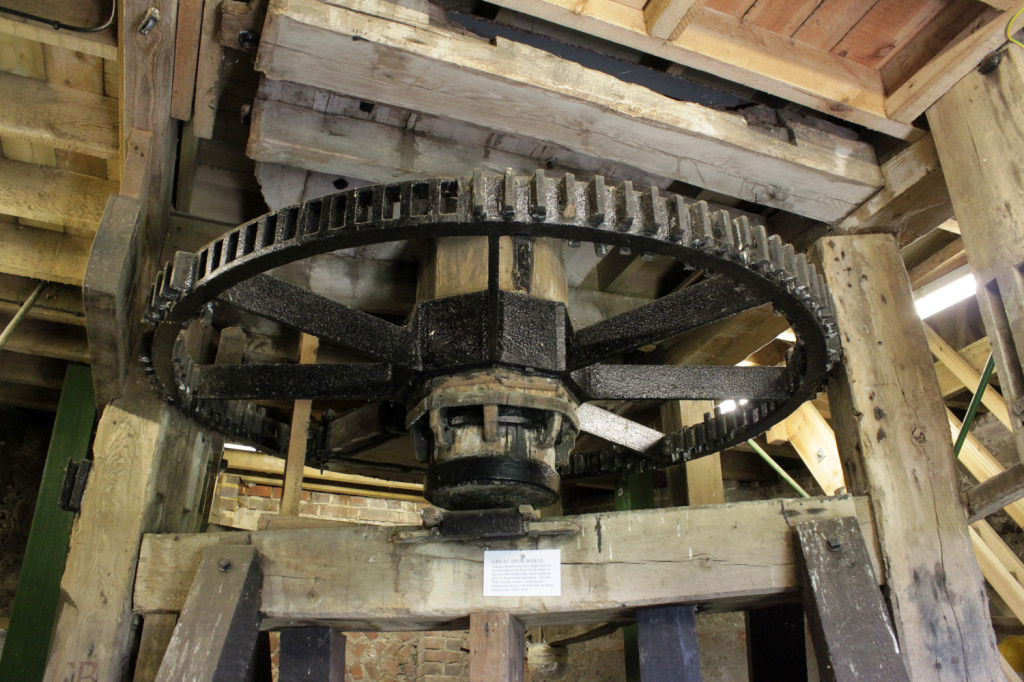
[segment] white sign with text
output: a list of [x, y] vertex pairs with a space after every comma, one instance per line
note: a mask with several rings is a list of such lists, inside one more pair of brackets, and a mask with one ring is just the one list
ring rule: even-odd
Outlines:
[[549, 549], [547, 550], [521, 550], [485, 551], [483, 596], [561, 596], [561, 549]]

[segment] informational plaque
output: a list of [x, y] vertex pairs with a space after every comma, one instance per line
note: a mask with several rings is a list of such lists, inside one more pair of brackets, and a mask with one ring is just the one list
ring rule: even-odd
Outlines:
[[485, 551], [483, 596], [561, 596], [561, 549], [547, 549], [545, 550], [517, 550]]

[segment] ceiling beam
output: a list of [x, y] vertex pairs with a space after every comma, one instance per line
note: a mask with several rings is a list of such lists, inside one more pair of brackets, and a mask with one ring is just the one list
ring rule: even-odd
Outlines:
[[38, 228], [21, 226], [6, 222], [0, 222], [0, 273], [79, 286], [83, 282], [92, 240], [91, 236], [66, 234]]
[[[81, 291], [77, 288], [65, 285], [50, 284], [44, 291], [28, 311], [28, 318], [79, 326], [84, 326], [84, 311]], [[5, 274], [0, 274], [0, 313], [14, 315], [35, 288], [37, 280]]]
[[[23, 319], [5, 345], [4, 350], [25, 355], [34, 355], [86, 364], [90, 361], [85, 329], [81, 327], [62, 325], [33, 320]], [[12, 316], [2, 314], [0, 318], [0, 328], [5, 327], [10, 321]]]
[[116, 192], [116, 183], [95, 177], [8, 159], [0, 159], [0, 213], [63, 226], [67, 233], [78, 235], [91, 235], [96, 232], [108, 195]]
[[30, 356], [9, 351], [0, 351], [0, 382], [51, 389], [59, 392], [62, 388], [67, 365], [64, 361], [36, 356]]

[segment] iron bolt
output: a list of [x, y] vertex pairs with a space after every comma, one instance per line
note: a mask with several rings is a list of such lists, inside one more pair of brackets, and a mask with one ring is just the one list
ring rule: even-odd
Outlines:
[[230, 569], [232, 565], [230, 560], [223, 559], [219, 562], [218, 567], [221, 572], [226, 572]]
[[251, 50], [257, 48], [259, 41], [259, 37], [255, 32], [248, 30], [240, 30], [237, 39], [240, 47], [245, 50]]
[[840, 550], [843, 544], [838, 540], [834, 538], [827, 538], [827, 544], [828, 550], [832, 552], [836, 552]]

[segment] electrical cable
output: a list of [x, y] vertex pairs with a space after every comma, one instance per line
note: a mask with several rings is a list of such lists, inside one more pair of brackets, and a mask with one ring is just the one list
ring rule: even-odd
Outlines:
[[92, 27], [83, 27], [66, 24], [58, 20], [50, 19], [36, 15], [20, 10], [0, 6], [0, 13], [4, 13], [30, 20], [51, 25], [56, 30], [65, 30], [73, 32], [86, 33], [92, 33], [104, 31], [112, 26], [116, 16], [117, 0], [112, 0], [112, 5], [109, 17], [103, 24]]
[[1007, 40], [1023, 48], [1024, 48], [1024, 43], [1021, 42], [1013, 37], [1011, 30], [1013, 24], [1016, 20], [1024, 11], [1024, 7], [1021, 7], [1009, 20], [1006, 26], [1005, 33]]

